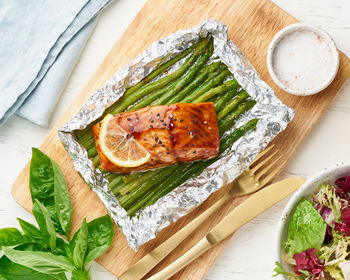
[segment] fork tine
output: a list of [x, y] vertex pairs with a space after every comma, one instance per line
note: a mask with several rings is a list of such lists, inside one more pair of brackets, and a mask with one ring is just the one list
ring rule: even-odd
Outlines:
[[253, 164], [258, 160], [269, 151], [276, 145], [271, 145], [271, 146], [267, 148], [257, 155], [257, 157], [249, 164], [251, 165]]
[[[264, 168], [257, 173], [259, 174], [255, 174], [255, 176], [258, 180], [263, 176], [267, 174], [268, 174], [268, 170], [269, 170], [281, 159], [282, 155], [280, 155], [272, 161], [267, 164], [269, 165], [262, 167]], [[274, 154], [276, 154], [275, 152]]]
[[280, 165], [279, 166], [279, 167], [275, 169], [265, 178], [264, 178], [260, 184], [261, 184], [261, 187], [265, 186], [271, 179], [273, 179], [274, 176], [282, 169], [284, 165], [287, 161], [286, 160]]
[[273, 157], [278, 153], [278, 150], [275, 151], [270, 155], [265, 158], [255, 166], [253, 168], [249, 169], [254, 173], [266, 163]]

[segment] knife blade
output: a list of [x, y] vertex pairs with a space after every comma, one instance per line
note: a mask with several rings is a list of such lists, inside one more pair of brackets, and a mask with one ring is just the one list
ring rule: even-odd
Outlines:
[[205, 252], [216, 244], [224, 239], [233, 233], [239, 228], [248, 222], [252, 219], [295, 191], [306, 181], [302, 178], [290, 178], [278, 182], [264, 188], [251, 196], [234, 209], [225, 217], [203, 238], [194, 246], [179, 258], [162, 270], [149, 278], [147, 280], [162, 280], [167, 279]]

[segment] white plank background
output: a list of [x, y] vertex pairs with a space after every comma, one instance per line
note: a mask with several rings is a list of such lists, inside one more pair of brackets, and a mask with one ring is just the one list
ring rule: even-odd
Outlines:
[[[145, 0], [116, 0], [104, 11], [75, 68], [64, 90], [61, 98], [53, 115], [50, 128], [42, 128], [15, 116], [11, 118], [0, 130], [0, 227], [17, 226], [16, 217], [34, 221], [33, 216], [16, 204], [10, 193], [12, 183], [31, 156], [31, 147], [38, 147], [48, 133], [50, 129], [84, 85], [145, 2]], [[236, 233], [227, 247], [204, 278], [206, 280], [228, 279], [233, 280], [263, 280], [272, 279], [276, 249], [276, 228], [281, 213], [288, 200], [288, 197], [243, 227]], [[281, 178], [292, 176], [302, 176], [306, 178], [319, 171], [331, 165], [341, 162], [350, 160], [350, 147], [349, 143], [350, 135], [350, 82], [348, 81], [344, 88], [337, 96], [327, 112], [323, 115], [282, 173]], [[338, 48], [350, 56], [350, 0], [274, 0], [275, 3], [301, 21], [314, 24], [323, 27], [336, 41]], [[92, 279], [112, 280], [116, 278], [94, 262], [91, 271]]]

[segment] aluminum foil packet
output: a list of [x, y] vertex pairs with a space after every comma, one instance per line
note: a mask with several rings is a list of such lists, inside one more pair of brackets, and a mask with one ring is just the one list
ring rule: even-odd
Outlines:
[[[226, 25], [214, 20], [206, 20], [200, 25], [188, 30], [181, 30], [152, 44], [149, 48], [144, 51], [132, 62], [116, 72], [110, 80], [93, 95], [73, 118], [59, 130], [59, 137], [72, 158], [76, 169], [99, 197], [106, 207], [109, 213], [126, 237], [130, 247], [136, 251], [143, 244], [154, 238], [158, 232], [188, 213], [204, 201], [213, 193], [225, 185], [233, 181], [268, 144], [274, 137], [284, 130], [294, 116], [294, 111], [282, 103], [275, 95], [273, 91], [258, 75], [241, 51], [228, 38]], [[214, 53], [210, 61], [220, 60], [226, 64], [233, 75], [241, 85], [257, 103], [251, 110], [238, 119], [231, 131], [254, 118], [259, 118], [257, 129], [241, 137], [220, 159], [204, 170], [200, 176], [190, 179], [159, 200], [154, 204], [146, 208], [136, 216], [129, 217], [126, 212], [119, 204], [116, 198], [107, 186], [108, 182], [106, 175], [101, 173], [88, 158], [86, 149], [77, 142], [74, 131], [83, 129], [103, 114], [105, 110], [119, 99], [128, 87], [133, 86], [145, 77], [156, 67], [195, 43], [201, 37], [207, 36], [209, 33], [214, 39]], [[184, 60], [180, 60], [168, 72], [177, 70]]]

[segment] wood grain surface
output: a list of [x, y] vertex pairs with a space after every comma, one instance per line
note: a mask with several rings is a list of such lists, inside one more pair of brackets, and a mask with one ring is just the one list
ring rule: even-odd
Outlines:
[[[268, 73], [266, 65], [266, 56], [267, 46], [276, 32], [285, 26], [297, 21], [271, 2], [267, 0], [228, 0], [224, 1], [184, 0], [159, 1], [150, 0], [145, 5], [89, 81], [86, 86], [59, 120], [43, 143], [40, 148], [55, 160], [60, 166], [68, 184], [74, 210], [72, 229], [75, 231], [85, 216], [89, 220], [107, 213], [104, 206], [74, 170], [71, 160], [58, 138], [57, 133], [58, 128], [71, 119], [87, 99], [115, 72], [135, 57], [143, 50], [153, 42], [174, 32], [179, 29], [186, 29], [198, 24], [208, 18], [217, 19], [228, 26], [230, 39], [244, 52], [263, 80], [273, 87], [278, 97], [286, 104], [294, 109], [296, 114], [294, 119], [287, 129], [274, 140], [277, 149], [283, 151], [283, 158], [279, 164], [289, 159], [340, 89], [350, 74], [350, 61], [344, 54], [340, 53], [340, 66], [339, 71], [333, 83], [321, 93], [311, 97], [297, 97], [284, 93], [273, 84]], [[102, 256], [97, 261], [117, 276], [123, 272], [140, 258], [171, 235], [214, 202], [225, 190], [225, 188], [213, 195], [204, 203], [188, 215], [159, 233], [156, 239], [142, 246], [136, 254], [127, 245], [125, 238], [116, 227], [114, 242], [110, 249]], [[243, 197], [232, 201], [187, 239], [151, 273], [154, 273], [175, 259], [195, 243], [229, 211], [246, 198]], [[195, 261], [171, 279], [201, 279], [227, 243], [227, 239]], [[27, 165], [14, 183], [12, 193], [16, 201], [28, 210], [32, 208], [28, 185], [28, 175], [29, 165]]]

